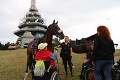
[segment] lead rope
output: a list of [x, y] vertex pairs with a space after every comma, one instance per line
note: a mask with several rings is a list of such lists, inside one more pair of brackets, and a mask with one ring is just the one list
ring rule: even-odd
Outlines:
[[58, 58], [57, 58], [58, 70], [57, 70], [59, 74], [59, 65]]
[[46, 72], [49, 72], [50, 71], [51, 65], [50, 65]]

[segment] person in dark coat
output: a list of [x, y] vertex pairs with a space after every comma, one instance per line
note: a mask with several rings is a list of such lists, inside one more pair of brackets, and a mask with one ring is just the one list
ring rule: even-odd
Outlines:
[[71, 75], [72, 76], [73, 76], [72, 69], [72, 63], [71, 65], [72, 61], [71, 63], [72, 54], [71, 56], [72, 50], [72, 48], [70, 43], [69, 42], [69, 37], [67, 36], [64, 37], [64, 42], [60, 44], [61, 48], [62, 48], [60, 54], [61, 59], [62, 58], [63, 63], [66, 74], [66, 76], [68, 76], [67, 63], [68, 63], [70, 69]]
[[105, 80], [112, 80], [111, 73], [112, 66], [114, 61], [114, 55], [115, 51], [113, 39], [112, 41], [109, 30], [106, 26], [100, 25], [102, 26], [98, 26], [97, 28], [97, 32], [98, 34], [94, 40], [94, 46], [92, 56], [91, 60], [92, 58], [92, 63], [94, 66], [94, 74], [95, 80], [100, 80], [100, 74], [101, 70], [103, 70], [105, 78]]

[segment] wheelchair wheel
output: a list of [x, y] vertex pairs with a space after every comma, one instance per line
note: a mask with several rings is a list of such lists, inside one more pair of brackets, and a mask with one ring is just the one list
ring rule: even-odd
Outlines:
[[27, 74], [25, 75], [24, 80], [32, 80], [33, 78], [33, 71], [32, 70]]
[[[93, 73], [94, 69], [92, 68], [90, 68], [86, 70], [85, 75], [85, 80], [95, 80], [94, 75], [94, 71]], [[100, 79], [103, 80], [104, 80], [102, 75], [100, 75]]]
[[85, 75], [85, 80], [96, 80], [94, 79], [94, 75], [93, 71], [95, 71], [91, 68], [90, 68], [86, 70]]
[[50, 80], [60, 80], [60, 77], [57, 71], [54, 71], [51, 76]]
[[120, 80], [120, 70], [116, 70], [114, 76], [115, 80]]

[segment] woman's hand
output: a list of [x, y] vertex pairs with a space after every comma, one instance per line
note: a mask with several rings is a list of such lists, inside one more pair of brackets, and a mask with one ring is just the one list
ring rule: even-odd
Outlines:
[[95, 62], [92, 62], [92, 65], [95, 66]]
[[89, 60], [90, 59], [87, 59], [83, 61], [85, 62], [83, 63], [87, 63]]
[[56, 48], [54, 48], [56, 53], [58, 52], [58, 48], [54, 47]]

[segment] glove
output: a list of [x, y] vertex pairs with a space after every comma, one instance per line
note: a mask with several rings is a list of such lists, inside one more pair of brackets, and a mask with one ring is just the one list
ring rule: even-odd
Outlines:
[[55, 53], [51, 53], [50, 57], [54, 60], [58, 59], [57, 58], [57, 55], [59, 54]]
[[58, 48], [54, 48], [56, 53], [58, 52]]

